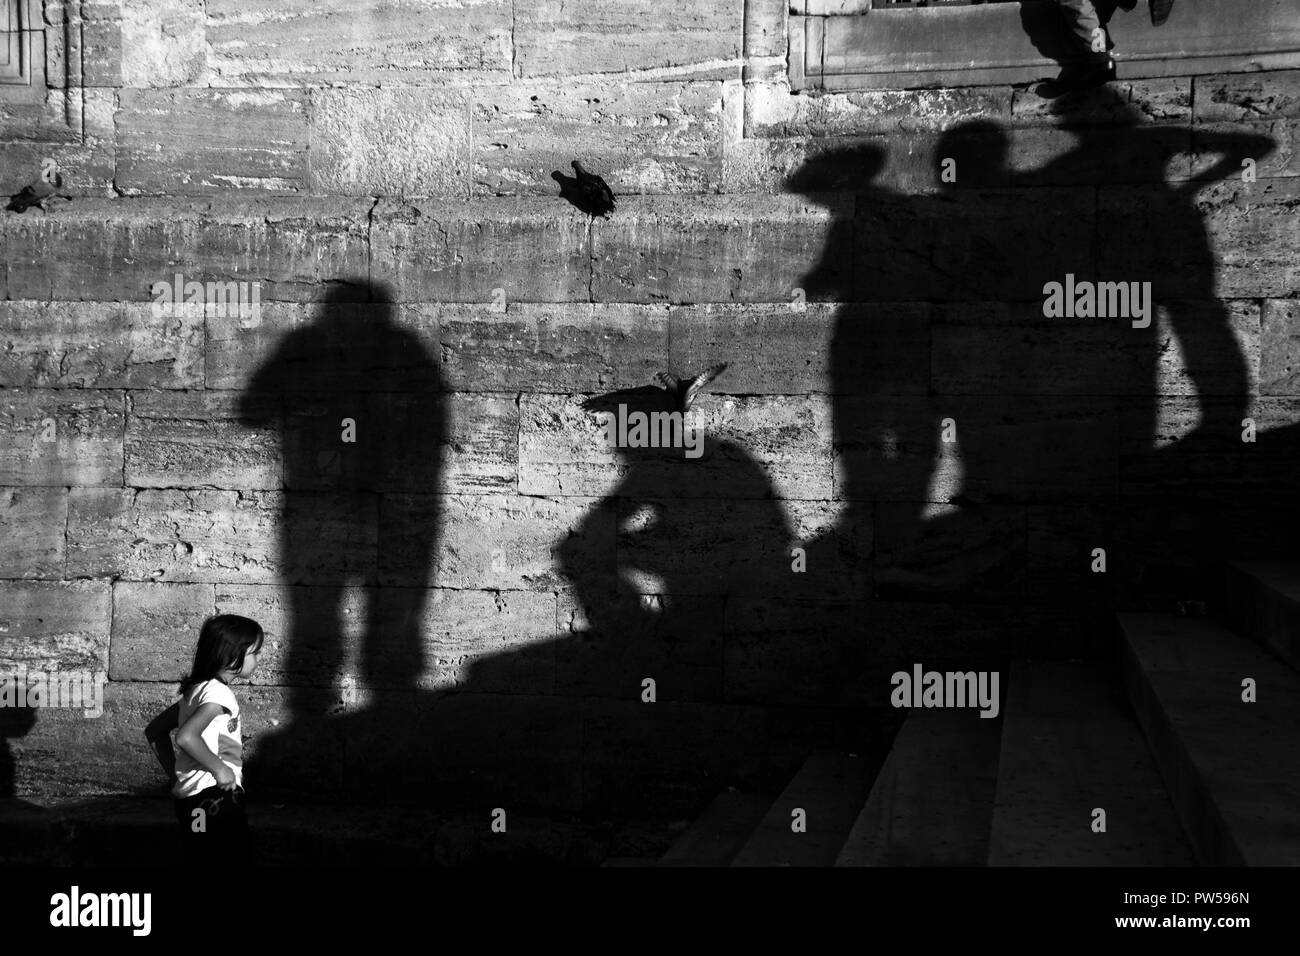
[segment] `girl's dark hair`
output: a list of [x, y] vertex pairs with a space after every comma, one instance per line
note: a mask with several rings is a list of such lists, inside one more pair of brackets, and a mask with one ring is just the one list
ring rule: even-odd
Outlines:
[[191, 672], [180, 684], [180, 694], [186, 694], [196, 684], [214, 678], [222, 671], [228, 668], [238, 671], [243, 667], [248, 649], [260, 650], [264, 639], [263, 630], [257, 622], [242, 616], [230, 614], [221, 614], [206, 619], [202, 625]]

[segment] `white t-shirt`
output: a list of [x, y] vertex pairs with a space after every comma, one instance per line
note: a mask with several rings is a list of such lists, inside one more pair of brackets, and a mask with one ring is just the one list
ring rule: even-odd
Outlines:
[[242, 743], [240, 709], [237, 699], [229, 687], [216, 678], [195, 685], [180, 701], [177, 729], [172, 731], [171, 737], [176, 759], [175, 769], [176, 781], [172, 789], [173, 798], [181, 799], [193, 796], [217, 784], [215, 777], [176, 744], [176, 735], [193, 713], [205, 703], [218, 703], [223, 709], [202, 732], [201, 737], [205, 745], [234, 772], [238, 786], [242, 786]]

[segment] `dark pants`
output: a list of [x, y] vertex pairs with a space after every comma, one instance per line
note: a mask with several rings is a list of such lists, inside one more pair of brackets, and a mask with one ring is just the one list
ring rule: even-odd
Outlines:
[[176, 818], [181, 830], [180, 839], [182, 850], [186, 857], [209, 855], [225, 863], [251, 863], [251, 842], [242, 789], [229, 791], [213, 786], [192, 797], [174, 800]]
[[[1116, 8], [1118, 0], [1060, 0], [1056, 0], [1064, 16], [1068, 27], [1073, 35], [1077, 37], [1081, 45], [1079, 56], [1099, 55], [1092, 50], [1094, 31], [1105, 28]], [[1106, 41], [1107, 50], [1112, 45], [1107, 34]]]

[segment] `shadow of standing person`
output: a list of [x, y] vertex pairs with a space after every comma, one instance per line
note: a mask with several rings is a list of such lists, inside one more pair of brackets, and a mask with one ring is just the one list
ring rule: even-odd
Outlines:
[[[423, 621], [439, 528], [441, 449], [447, 427], [437, 362], [416, 333], [400, 325], [387, 288], [370, 286], [369, 301], [355, 302], [355, 288], [323, 302], [314, 321], [287, 332], [270, 357], [252, 375], [240, 401], [245, 425], [275, 429], [282, 445], [284, 496], [279, 525], [281, 568], [289, 605], [280, 681], [290, 686], [291, 718], [299, 725], [322, 712], [320, 688], [335, 687], [346, 674], [373, 693], [371, 710], [410, 707], [425, 664]], [[355, 665], [348, 660], [348, 587], [367, 587], [366, 609]], [[263, 760], [271, 771], [278, 772], [275, 760]], [[310, 749], [308, 731], [297, 736]]]
[[35, 709], [28, 707], [16, 707], [2, 706], [0, 710], [0, 800], [15, 797], [17, 793], [17, 781], [16, 764], [7, 740], [22, 737], [29, 733], [36, 723]]

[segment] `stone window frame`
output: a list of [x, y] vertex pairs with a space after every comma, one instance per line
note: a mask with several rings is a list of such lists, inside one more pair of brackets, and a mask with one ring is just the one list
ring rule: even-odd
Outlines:
[[[21, 68], [0, 82], [0, 143], [13, 140], [57, 144], [81, 144], [85, 142], [84, 120], [86, 93], [82, 65], [88, 27], [110, 28], [115, 25], [111, 18], [112, 7], [83, 0], [5, 0], [12, 11], [18, 5], [17, 16], [22, 28], [11, 42], [21, 45]], [[105, 38], [97, 35], [91, 42], [103, 43]], [[87, 11], [93, 11], [94, 21], [87, 17]], [[5, 14], [5, 27], [11, 14]]]
[[[875, 0], [791, 0], [787, 22], [788, 78], [792, 92], [847, 92], [857, 90], [1023, 84], [1053, 73], [1059, 63], [1032, 47], [1021, 24], [1022, 3], [944, 4], [923, 7], [895, 6], [884, 8]], [[1120, 12], [1122, 32], [1117, 34], [1121, 78], [1141, 78], [1294, 68], [1300, 65], [1300, 21], [1292, 0], [1183, 0], [1183, 18], [1177, 6], [1168, 24], [1152, 29], [1141, 4], [1133, 13]], [[926, 55], [919, 63], [910, 51], [921, 49], [920, 38], [925, 37]], [[871, 24], [871, 17], [883, 18], [878, 26]], [[1043, 16], [1056, 14], [1045, 5]]]
[[31, 46], [29, 33], [32, 21], [32, 0], [0, 0], [0, 30], [4, 31], [0, 39], [0, 86], [25, 86], [31, 84]]

